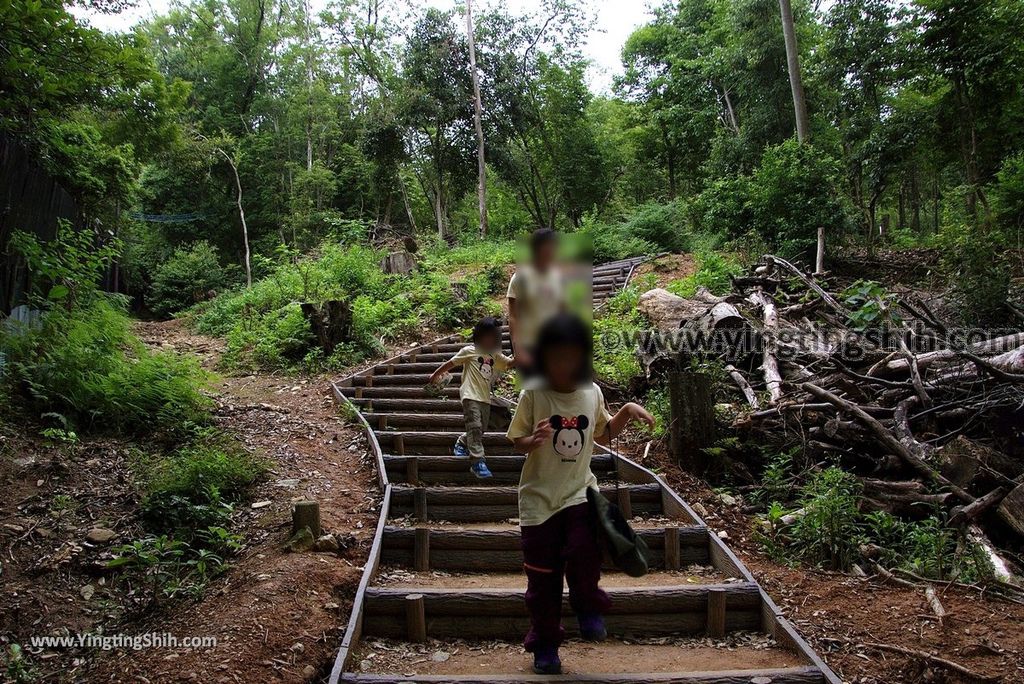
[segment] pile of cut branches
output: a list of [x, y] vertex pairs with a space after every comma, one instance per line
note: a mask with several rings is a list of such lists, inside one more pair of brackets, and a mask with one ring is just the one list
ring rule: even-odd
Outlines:
[[866, 506], [906, 517], [921, 517], [945, 508], [952, 526], [960, 526], [986, 551], [998, 577], [1010, 580], [1014, 556], [1000, 551], [990, 538], [1017, 549], [1024, 538], [1024, 334], [1011, 308], [1006, 315], [1018, 325], [1000, 331], [958, 329], [935, 312], [938, 308], [919, 295], [892, 295], [870, 282], [860, 281], [842, 291], [830, 289], [828, 277], [812, 275], [784, 259], [768, 255], [747, 275], [733, 279], [732, 291], [722, 298], [703, 291], [686, 300], [662, 290], [648, 291], [638, 304], [659, 330], [640, 345], [639, 357], [648, 374], [689, 362], [692, 357], [720, 359], [745, 406], [732, 423], [735, 430], [762, 443], [798, 438], [807, 454], [820, 463], [837, 463], [860, 478]]

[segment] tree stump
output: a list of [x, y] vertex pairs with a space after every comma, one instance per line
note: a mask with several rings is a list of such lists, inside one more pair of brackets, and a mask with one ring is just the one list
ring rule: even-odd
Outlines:
[[337, 346], [351, 340], [352, 318], [352, 308], [348, 302], [337, 300], [329, 300], [320, 305], [305, 303], [301, 304], [301, 309], [308, 322], [320, 348], [328, 355], [332, 354]]
[[416, 258], [409, 251], [397, 251], [389, 254], [382, 260], [380, 266], [382, 271], [387, 274], [398, 274], [405, 275], [411, 273], [415, 270], [417, 265]]
[[669, 373], [670, 406], [671, 414], [669, 430], [671, 453], [681, 466], [689, 472], [700, 475], [704, 474], [710, 464], [709, 459], [703, 450], [713, 445], [715, 438], [714, 397], [712, 380], [707, 374], [685, 370]]
[[315, 501], [298, 501], [293, 504], [292, 511], [292, 534], [293, 536], [299, 532], [304, 528], [308, 528], [312, 534], [314, 540], [319, 538], [322, 534], [319, 504]]

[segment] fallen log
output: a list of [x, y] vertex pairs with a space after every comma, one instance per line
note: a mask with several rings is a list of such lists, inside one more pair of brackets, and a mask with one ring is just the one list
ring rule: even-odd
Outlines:
[[796, 277], [833, 309], [844, 316], [848, 314], [846, 308], [831, 295], [794, 265], [784, 259], [771, 255], [766, 255], [763, 259], [774, 265], [782, 268]]
[[[931, 366], [944, 361], [955, 360], [959, 354], [966, 352], [975, 355], [1000, 354], [1014, 350], [1024, 345], [1024, 332], [991, 339], [973, 344], [962, 350], [943, 349], [916, 355], [916, 361], [920, 369], [925, 369]], [[908, 372], [910, 364], [905, 358], [896, 358], [881, 366], [868, 371], [868, 375], [889, 375]]]
[[782, 397], [782, 380], [777, 359], [774, 352], [774, 346], [778, 330], [778, 316], [776, 306], [770, 297], [763, 292], [757, 291], [748, 296], [748, 301], [761, 308], [763, 312], [764, 327], [763, 338], [763, 359], [762, 368], [770, 399], [770, 404], [776, 404]]
[[974, 502], [974, 497], [950, 481], [935, 470], [901, 440], [896, 437], [877, 420], [869, 415], [858, 406], [824, 389], [809, 383], [805, 383], [800, 387], [815, 396], [826, 401], [851, 414], [874, 434], [883, 445], [897, 455], [909, 466], [926, 478], [950, 489], [960, 498], [968, 503]]
[[945, 623], [946, 611], [939, 599], [934, 587], [929, 585], [925, 589], [925, 597], [932, 611], [938, 619], [940, 625], [944, 626]]
[[722, 300], [711, 295], [712, 301], [699, 291], [694, 297], [689, 299], [681, 297], [661, 288], [656, 288], [643, 293], [640, 297], [637, 304], [637, 309], [651, 321], [655, 327], [661, 330], [676, 330], [682, 327], [686, 322], [700, 317]]
[[1001, 502], [1006, 495], [1006, 488], [999, 487], [976, 500], [968, 505], [956, 507], [953, 511], [948, 523], [950, 527], [957, 527], [969, 522], [972, 523], [978, 519], [984, 513]]
[[967, 535], [969, 541], [979, 547], [983, 552], [992, 568], [993, 576], [998, 580], [1020, 588], [1016, 578], [1010, 569], [1009, 565], [1003, 558], [982, 529], [976, 525], [970, 525]]
[[756, 394], [749, 383], [739, 370], [734, 365], [728, 365], [724, 368], [740, 389], [750, 406], [755, 410], [759, 409], [760, 405], [758, 400]]
[[999, 517], [1020, 536], [1024, 537], [1024, 484], [1018, 486], [1005, 497], [1001, 501], [997, 512]]

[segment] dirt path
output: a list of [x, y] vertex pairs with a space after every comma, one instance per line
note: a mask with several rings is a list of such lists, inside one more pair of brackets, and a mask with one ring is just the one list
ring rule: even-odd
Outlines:
[[[155, 613], [129, 621], [119, 606], [131, 588], [102, 575], [102, 548], [81, 541], [96, 520], [113, 529], [121, 543], [140, 537], [127, 443], [95, 441], [54, 454], [30, 439], [11, 449], [30, 453], [34, 463], [23, 462], [1, 480], [14, 484], [15, 501], [0, 503], [0, 514], [8, 525], [0, 533], [5, 548], [4, 589], [0, 602], [0, 635], [25, 642], [33, 635], [103, 631], [107, 635], [169, 634], [176, 638], [214, 637], [215, 648], [192, 650], [180, 647], [100, 651], [96, 649], [34, 650], [29, 653], [34, 674], [58, 681], [205, 682], [315, 681], [331, 666], [346, 620], [376, 516], [379, 494], [362, 433], [345, 424], [336, 412], [325, 378], [250, 375], [220, 378], [215, 385], [216, 424], [271, 461], [271, 470], [253, 493], [253, 503], [233, 512], [234, 531], [244, 536], [245, 549], [227, 573], [210, 583], [200, 600], [177, 599]], [[280, 548], [289, 535], [291, 501], [309, 498], [320, 501], [324, 530], [336, 534], [341, 543], [338, 553], [286, 553]], [[191, 334], [180, 322], [139, 324], [138, 333], [148, 345], [196, 354], [213, 370], [223, 349], [220, 341]], [[51, 524], [55, 500], [76, 500], [74, 512], [63, 517], [64, 525]], [[62, 564], [48, 561], [62, 548], [72, 548], [70, 561]], [[7, 439], [22, 439], [13, 428], [0, 441], [0, 447], [8, 447]]]
[[[330, 665], [346, 620], [376, 515], [379, 496], [361, 432], [348, 426], [339, 418], [325, 379], [266, 375], [222, 377], [218, 385], [218, 424], [273, 461], [268, 478], [253, 495], [254, 503], [241, 522], [249, 548], [218, 588], [214, 586], [200, 603], [147, 625], [148, 631], [217, 636], [219, 646], [213, 651], [162, 652], [155, 650], [116, 654], [103, 660], [99, 674], [136, 682], [141, 675], [152, 681], [305, 681], [318, 678]], [[286, 553], [280, 549], [289, 534], [291, 501], [310, 498], [319, 501], [325, 531], [337, 534], [342, 543], [338, 553]], [[222, 342], [192, 334], [179, 322], [140, 325], [139, 334], [147, 343], [199, 354], [208, 366], [216, 365]]]

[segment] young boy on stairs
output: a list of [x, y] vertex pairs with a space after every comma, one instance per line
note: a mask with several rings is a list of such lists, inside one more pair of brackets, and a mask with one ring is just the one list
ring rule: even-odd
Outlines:
[[613, 416], [608, 413], [601, 391], [592, 378], [592, 333], [588, 326], [572, 315], [558, 314], [541, 328], [534, 358], [539, 382], [523, 391], [507, 435], [521, 453], [527, 454], [519, 486], [519, 507], [523, 556], [528, 583], [525, 597], [532, 624], [524, 645], [534, 656], [534, 670], [539, 674], [558, 674], [562, 671], [558, 650], [562, 640], [561, 615], [563, 577], [568, 582], [570, 604], [577, 617], [582, 638], [599, 642], [607, 636], [602, 615], [609, 607], [609, 597], [599, 586], [602, 555], [598, 541], [595, 517], [587, 498], [587, 489], [598, 487], [590, 466], [595, 443], [606, 444], [634, 420], [654, 426], [653, 416], [636, 403], [626, 404]]
[[471, 345], [462, 348], [453, 357], [438, 368], [430, 377], [430, 384], [439, 384], [444, 376], [457, 366], [462, 366], [460, 397], [463, 407], [466, 431], [458, 439], [455, 446], [455, 456], [471, 458], [471, 471], [479, 480], [493, 477], [486, 463], [483, 436], [490, 419], [492, 389], [494, 382], [501, 373], [514, 366], [515, 360], [502, 353], [502, 325], [496, 318], [488, 317], [479, 321], [474, 327]]

